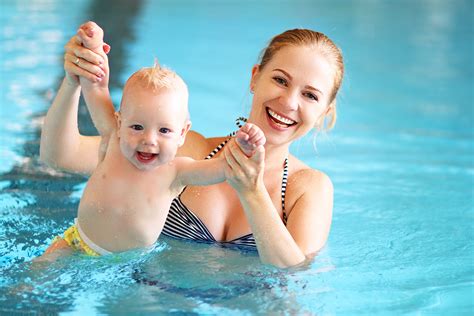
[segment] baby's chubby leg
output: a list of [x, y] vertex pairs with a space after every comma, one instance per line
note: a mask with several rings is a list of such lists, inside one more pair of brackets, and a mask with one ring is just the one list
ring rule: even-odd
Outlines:
[[262, 130], [257, 126], [251, 123], [246, 123], [236, 134], [236, 142], [244, 153], [249, 157], [253, 155], [256, 148], [265, 144], [266, 140], [265, 136]]
[[53, 242], [46, 250], [41, 256], [34, 259], [33, 262], [37, 262], [54, 261], [60, 257], [71, 255], [74, 251], [73, 250], [67, 243], [64, 239], [60, 238], [59, 238]]

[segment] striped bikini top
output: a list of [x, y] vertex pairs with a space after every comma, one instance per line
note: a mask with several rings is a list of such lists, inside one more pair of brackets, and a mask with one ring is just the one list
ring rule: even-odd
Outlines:
[[[229, 241], [222, 242], [218, 242], [210, 232], [204, 223], [189, 209], [184, 204], [181, 200], [181, 195], [184, 189], [179, 196], [173, 199], [162, 233], [169, 237], [184, 240], [207, 243], [218, 243], [225, 247], [235, 247], [246, 250], [257, 250], [256, 243], [252, 233], [239, 237]], [[284, 162], [282, 182], [281, 193], [281, 199], [283, 215], [283, 222], [286, 226], [287, 218], [285, 210], [285, 196], [288, 173], [288, 158], [285, 158]], [[223, 148], [230, 139], [236, 135], [234, 131], [229, 137], [216, 147], [205, 159], [210, 159]], [[240, 121], [246, 121], [242, 118], [238, 118], [236, 124], [240, 127]]]

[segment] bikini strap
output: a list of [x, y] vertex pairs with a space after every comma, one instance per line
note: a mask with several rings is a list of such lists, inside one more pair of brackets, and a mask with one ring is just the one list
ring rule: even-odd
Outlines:
[[284, 162], [284, 166], [282, 182], [281, 191], [281, 197], [283, 221], [286, 227], [287, 221], [287, 215], [285, 209], [285, 198], [286, 190], [288, 175], [288, 158], [285, 158]]
[[[222, 149], [229, 140], [233, 137], [235, 137], [237, 131], [233, 131], [233, 132], [229, 134], [227, 138], [215, 148], [214, 149], [209, 155], [204, 158], [206, 159], [210, 159]], [[239, 129], [243, 126], [242, 123], [246, 123], [247, 121], [247, 119], [243, 117], [238, 117], [235, 122]]]

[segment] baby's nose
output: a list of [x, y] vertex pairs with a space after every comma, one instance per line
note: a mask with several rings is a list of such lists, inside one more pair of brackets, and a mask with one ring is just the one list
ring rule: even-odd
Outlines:
[[145, 133], [143, 140], [142, 138], [142, 144], [145, 145], [152, 146], [156, 146], [158, 143], [158, 135], [152, 131]]

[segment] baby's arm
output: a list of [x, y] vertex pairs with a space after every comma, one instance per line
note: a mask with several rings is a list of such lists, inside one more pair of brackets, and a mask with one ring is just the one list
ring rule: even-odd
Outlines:
[[[102, 137], [103, 140], [101, 146], [107, 144], [110, 136], [115, 129], [116, 125], [114, 114], [115, 111], [110, 97], [107, 85], [104, 81], [94, 82], [87, 80], [86, 78], [80, 77], [80, 82], [85, 100], [95, 126]], [[82, 45], [87, 48], [98, 54], [105, 56], [103, 38], [104, 32], [96, 23], [89, 21], [80, 26], [77, 35], [82, 41]]]
[[197, 160], [187, 157], [178, 157], [173, 161], [176, 163], [177, 173], [174, 183], [174, 187], [180, 192], [184, 186], [191, 185], [211, 185], [225, 181], [225, 170], [226, 164], [224, 159], [220, 157], [212, 159], [202, 160]]
[[[227, 167], [227, 163], [223, 157], [206, 160], [195, 160], [188, 158], [181, 157], [174, 160], [177, 161], [177, 183], [182, 186], [191, 185], [209, 185], [222, 182], [226, 179], [225, 174], [225, 170]], [[235, 140], [243, 152], [249, 157], [253, 155], [258, 147], [264, 145], [266, 140], [262, 130], [257, 126], [248, 122], [237, 132]]]

